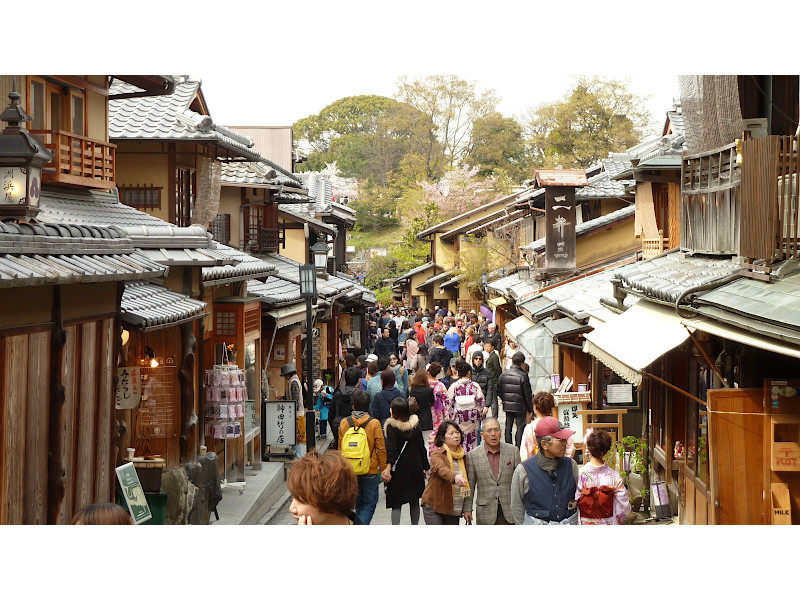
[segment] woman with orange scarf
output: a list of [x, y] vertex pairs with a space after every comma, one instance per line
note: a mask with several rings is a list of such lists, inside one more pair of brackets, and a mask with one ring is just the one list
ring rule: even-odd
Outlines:
[[458, 525], [461, 516], [470, 524], [472, 519], [471, 507], [470, 491], [464, 459], [463, 435], [457, 423], [445, 419], [437, 431], [434, 443], [438, 447], [431, 455], [429, 480], [421, 499], [425, 525]]

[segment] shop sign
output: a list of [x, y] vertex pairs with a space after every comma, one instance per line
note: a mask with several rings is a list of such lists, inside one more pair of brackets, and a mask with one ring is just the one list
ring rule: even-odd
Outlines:
[[133, 462], [129, 462], [120, 466], [115, 469], [121, 488], [123, 496], [127, 503], [134, 524], [138, 525], [151, 519], [152, 515]]
[[296, 417], [295, 412], [296, 406], [294, 402], [281, 401], [283, 402], [266, 402], [264, 406], [266, 427], [265, 444], [269, 446], [275, 445], [282, 446], [292, 446], [296, 444]]
[[135, 408], [139, 403], [141, 399], [141, 371], [140, 367], [122, 367], [117, 369], [118, 382], [116, 393], [116, 409], [122, 410]]
[[606, 392], [606, 401], [607, 405], [618, 405], [622, 406], [627, 405], [633, 405], [632, 384], [608, 384]]

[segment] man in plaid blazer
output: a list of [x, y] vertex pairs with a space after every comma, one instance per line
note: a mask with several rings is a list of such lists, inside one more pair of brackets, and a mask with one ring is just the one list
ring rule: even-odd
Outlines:
[[519, 451], [516, 446], [503, 442], [500, 424], [496, 418], [490, 417], [484, 420], [481, 435], [484, 443], [471, 451], [466, 456], [467, 475], [472, 498], [476, 505], [475, 523], [479, 524], [514, 525], [511, 509], [511, 484], [514, 471], [521, 461]]

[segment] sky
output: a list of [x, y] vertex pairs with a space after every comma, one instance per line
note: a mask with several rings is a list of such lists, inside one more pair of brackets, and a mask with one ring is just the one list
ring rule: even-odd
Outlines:
[[[741, 13], [719, 11], [715, 4], [672, 0], [668, 10], [629, 0], [601, 3], [578, 0], [551, 3], [490, 0], [407, 0], [401, 2], [368, 2], [363, 0], [243, 1], [195, 6], [149, 0], [119, 6], [93, 0], [80, 3], [82, 24], [86, 15], [108, 30], [108, 41], [94, 44], [95, 51], [76, 55], [58, 51], [58, 42], [18, 48], [13, 55], [26, 57], [18, 72], [85, 73], [149, 73], [185, 75], [200, 79], [212, 118], [225, 126], [290, 125], [342, 97], [363, 94], [394, 95], [399, 76], [456, 75], [486, 89], [494, 89], [501, 98], [500, 113], [516, 117], [533, 105], [562, 98], [578, 74], [630, 79], [630, 91], [651, 98], [645, 103], [658, 129], [678, 92], [677, 76], [681, 73], [737, 73], [753, 59], [753, 53], [737, 53], [730, 27], [741, 26]], [[40, 26], [43, 39], [57, 40], [63, 36], [64, 20], [77, 13], [66, 11]], [[676, 27], [688, 13], [696, 23], [718, 23], [718, 29], [705, 25], [690, 42], [687, 32]], [[747, 18], [751, 32], [770, 23], [766, 12], [752, 12]], [[770, 66], [780, 66], [775, 56], [794, 56], [771, 41]], [[62, 4], [47, 0], [43, 3], [63, 11]], [[759, 6], [781, 3], [762, 0]], [[787, 72], [798, 68], [789, 63]], [[732, 50], [721, 54], [720, 47]]]

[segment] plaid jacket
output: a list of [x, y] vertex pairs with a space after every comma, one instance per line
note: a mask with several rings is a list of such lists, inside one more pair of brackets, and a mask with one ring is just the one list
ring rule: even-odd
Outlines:
[[[503, 514], [508, 521], [513, 522], [513, 515], [511, 509], [511, 484], [514, 471], [520, 463], [520, 457], [518, 449], [513, 445], [500, 441], [500, 461], [499, 478], [495, 478], [487, 456], [485, 443], [477, 447], [468, 453], [466, 457], [466, 464], [471, 493], [475, 507], [474, 522], [479, 525], [484, 524], [493, 525], [497, 517], [498, 501], [502, 508]], [[477, 494], [474, 492], [477, 486]]]

